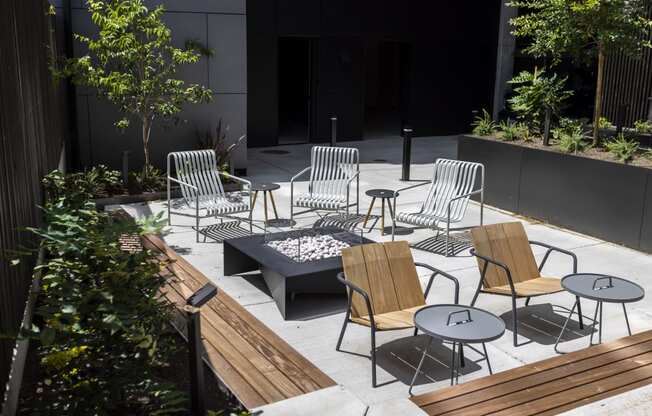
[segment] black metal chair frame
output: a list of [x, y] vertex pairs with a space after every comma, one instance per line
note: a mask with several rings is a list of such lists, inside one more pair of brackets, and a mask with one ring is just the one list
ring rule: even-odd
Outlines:
[[[470, 306], [474, 306], [480, 293], [486, 293], [494, 295], [506, 296], [510, 296], [512, 301], [513, 331], [513, 343], [516, 348], [518, 346], [517, 337], [517, 329], [518, 323], [517, 316], [516, 299], [526, 297], [525, 306], [529, 305], [530, 298], [535, 296], [521, 296], [517, 295], [511, 273], [509, 269], [505, 264], [485, 256], [479, 254], [472, 248], [469, 252], [474, 256], [484, 261], [478, 286]], [[506, 273], [511, 291], [511, 294], [503, 294], [482, 290], [484, 285], [487, 268], [490, 263], [504, 270]], [[573, 262], [573, 273], [577, 273], [577, 267], [578, 263], [577, 256], [572, 252], [541, 242], [529, 240], [529, 245], [537, 245], [546, 248], [547, 250], [541, 262], [538, 267], [539, 272], [541, 272], [552, 252], [558, 252], [570, 256]], [[576, 300], [578, 308], [578, 316], [580, 329], [584, 329], [580, 300], [576, 295]], [[547, 294], [535, 295], [542, 296]]]
[[[347, 280], [344, 271], [337, 274], [337, 279], [345, 285], [348, 290], [347, 311], [336, 347], [336, 351], [341, 351], [340, 347], [348, 324], [349, 322], [364, 326], [366, 326], [350, 320], [352, 303], [352, 297], [354, 292], [363, 297], [367, 308], [370, 323], [371, 335], [371, 355], [372, 377], [372, 387], [377, 387], [376, 368], [376, 342], [375, 335], [377, 331], [400, 330], [398, 329], [377, 329], [374, 318], [374, 313], [369, 295], [361, 288]], [[455, 287], [454, 301], [455, 305], [459, 303], [459, 289], [460, 291], [459, 281], [453, 276], [443, 271], [423, 263], [418, 263], [414, 262], [415, 266], [425, 268], [433, 272], [431, 276], [424, 292], [424, 299], [426, 299], [436, 276], [440, 275], [452, 281]], [[415, 326], [414, 335], [417, 335], [418, 330]]]

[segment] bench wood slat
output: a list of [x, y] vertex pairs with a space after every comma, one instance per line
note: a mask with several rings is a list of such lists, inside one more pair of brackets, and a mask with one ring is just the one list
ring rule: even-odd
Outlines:
[[[202, 334], [207, 355], [210, 361], [210, 365], [218, 377], [236, 396], [249, 409], [335, 385], [334, 381], [326, 375], [245, 309], [223, 291], [219, 291], [217, 296], [202, 307]], [[208, 282], [208, 278], [175, 252], [158, 236], [148, 235], [142, 237], [143, 246], [157, 254], [160, 259], [167, 262], [160, 274], [169, 278], [169, 283], [163, 293], [166, 298], [179, 306], [183, 306], [188, 296]]]
[[545, 360], [472, 381], [467, 383], [414, 397], [413, 401], [430, 415], [504, 415], [555, 414], [641, 386], [652, 382], [652, 331], [646, 331], [635, 335], [564, 355]]
[[[429, 414], [443, 414], [447, 412], [475, 405], [483, 407], [493, 400], [502, 400], [506, 397], [510, 399], [526, 390], [531, 397], [539, 386], [548, 386], [553, 382], [560, 380], [565, 380], [586, 374], [593, 374], [590, 370], [635, 357], [641, 358], [641, 354], [646, 354], [652, 351], [652, 340], [648, 342], [631, 346], [562, 366], [537, 372], [515, 380], [489, 387], [480, 391], [455, 397], [444, 401], [436, 402], [436, 408]], [[573, 382], [578, 381], [573, 378]]]

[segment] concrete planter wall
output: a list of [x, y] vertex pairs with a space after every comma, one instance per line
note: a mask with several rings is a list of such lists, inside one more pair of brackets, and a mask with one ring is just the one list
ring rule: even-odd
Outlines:
[[530, 148], [473, 136], [460, 136], [458, 142], [458, 159], [483, 163], [486, 168], [485, 202], [490, 205], [616, 243], [647, 252], [652, 252], [652, 169], [643, 168], [544, 150]]

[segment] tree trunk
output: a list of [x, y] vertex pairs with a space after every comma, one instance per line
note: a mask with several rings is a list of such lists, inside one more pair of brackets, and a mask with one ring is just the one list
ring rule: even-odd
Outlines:
[[602, 102], [604, 86], [604, 76], [605, 56], [603, 47], [600, 44], [598, 54], [598, 62], [596, 86], [595, 101], [595, 107], [593, 121], [593, 146], [596, 147], [600, 145], [599, 126], [599, 122], [602, 115]]
[[142, 121], [142, 128], [144, 159], [145, 159], [143, 172], [146, 175], [149, 169], [150, 163], [148, 145], [149, 147], [149, 141], [151, 129], [152, 121], [150, 117], [145, 117]]

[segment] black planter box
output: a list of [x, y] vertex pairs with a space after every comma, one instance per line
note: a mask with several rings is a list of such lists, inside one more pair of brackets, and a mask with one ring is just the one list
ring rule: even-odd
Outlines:
[[490, 205], [612, 242], [652, 253], [652, 169], [633, 166], [551, 151], [526, 147], [474, 136], [460, 136], [458, 142], [458, 159], [483, 163], [485, 167], [485, 202]]

